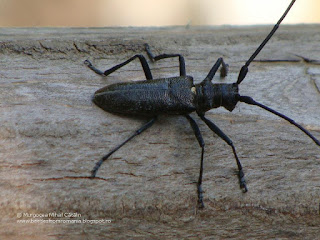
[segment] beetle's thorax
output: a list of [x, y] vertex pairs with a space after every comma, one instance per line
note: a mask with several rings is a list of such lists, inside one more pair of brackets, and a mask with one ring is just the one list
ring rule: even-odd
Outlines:
[[197, 113], [203, 113], [213, 108], [223, 107], [230, 111], [234, 109], [238, 101], [239, 97], [238, 88], [238, 84], [234, 83], [230, 84], [214, 84], [209, 80], [205, 80], [200, 83], [195, 85], [197, 98], [196, 99]]

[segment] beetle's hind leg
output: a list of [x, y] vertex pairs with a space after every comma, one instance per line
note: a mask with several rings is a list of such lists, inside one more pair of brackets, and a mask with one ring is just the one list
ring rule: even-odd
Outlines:
[[154, 62], [163, 59], [168, 58], [179, 57], [179, 66], [180, 76], [186, 76], [185, 61], [183, 56], [179, 54], [161, 54], [156, 56], [152, 53], [148, 44], [145, 44], [145, 48], [149, 58]]
[[91, 62], [89, 60], [85, 60], [84, 63], [86, 65], [93, 71], [98, 74], [103, 76], [107, 76], [115, 71], [120, 68], [124, 66], [137, 58], [139, 59], [143, 69], [145, 75], [147, 80], [149, 80], [153, 79], [150, 68], [144, 56], [140, 54], [136, 54], [138, 55], [135, 55], [129, 59], [111, 68], [106, 70], [107, 71], [102, 71], [93, 66]]
[[92, 171], [91, 172], [91, 178], [94, 178], [96, 175], [98, 170], [101, 166], [104, 161], [106, 160], [115, 152], [132, 139], [136, 136], [140, 134], [147, 129], [151, 127], [157, 118], [158, 117], [155, 117], [149, 121], [140, 128], [133, 133], [130, 137], [120, 144], [113, 149], [106, 155], [99, 160], [95, 165]]

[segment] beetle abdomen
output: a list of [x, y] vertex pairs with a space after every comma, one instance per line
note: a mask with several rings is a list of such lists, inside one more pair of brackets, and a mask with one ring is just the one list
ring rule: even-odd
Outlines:
[[188, 76], [186, 77], [177, 77], [143, 81], [113, 84], [100, 89], [94, 94], [93, 101], [95, 104], [104, 110], [113, 113], [132, 114], [139, 115], [148, 115], [171, 114], [186, 114], [195, 110], [194, 101], [195, 94], [192, 90], [193, 86], [193, 78]]

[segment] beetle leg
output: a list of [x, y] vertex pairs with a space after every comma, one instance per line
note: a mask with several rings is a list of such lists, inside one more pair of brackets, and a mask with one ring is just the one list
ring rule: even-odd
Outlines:
[[91, 178], [93, 178], [95, 177], [98, 170], [104, 161], [106, 160], [115, 152], [132, 139], [136, 136], [140, 134], [144, 131], [152, 126], [155, 121], [157, 117], [155, 117], [149, 121], [140, 128], [133, 133], [130, 137], [120, 144], [113, 149], [106, 155], [99, 160], [96, 164], [91, 172]]
[[145, 48], [149, 58], [154, 62], [162, 59], [167, 58], [179, 57], [179, 66], [180, 76], [186, 76], [185, 61], [183, 56], [179, 54], [162, 54], [155, 56], [153, 54], [150, 49], [149, 45], [147, 44], [145, 44]]
[[120, 68], [134, 60], [134, 59], [139, 58], [141, 64], [145, 75], [147, 80], [151, 80], [152, 78], [152, 76], [150, 68], [144, 56], [140, 54], [137, 54], [132, 57], [124, 62], [113, 67], [105, 71], [104, 72], [94, 67], [90, 61], [89, 60], [85, 60], [84, 62], [91, 70], [100, 75], [108, 76], [110, 74]]
[[227, 76], [228, 71], [229, 67], [229, 65], [224, 62], [223, 58], [218, 58], [218, 59], [214, 65], [209, 72], [206, 78], [207, 79], [211, 81], [213, 78], [216, 72], [222, 64], [222, 66], [220, 70], [220, 77], [224, 77]]
[[204, 207], [203, 200], [202, 180], [203, 176], [203, 164], [204, 148], [205, 144], [203, 139], [199, 128], [197, 124], [194, 119], [190, 116], [189, 115], [185, 115], [185, 116], [189, 122], [192, 128], [200, 146], [202, 150], [201, 153], [200, 170], [199, 177], [197, 185], [198, 199], [199, 207], [202, 208]]
[[206, 118], [205, 117], [204, 115], [199, 115], [201, 119], [205, 122], [208, 127], [222, 139], [230, 146], [231, 146], [238, 168], [238, 175], [240, 184], [240, 188], [244, 189], [243, 190], [243, 192], [247, 192], [248, 190], [246, 186], [246, 182], [244, 176], [244, 174], [242, 166], [238, 157], [234, 146], [232, 140], [219, 129], [213, 122]]

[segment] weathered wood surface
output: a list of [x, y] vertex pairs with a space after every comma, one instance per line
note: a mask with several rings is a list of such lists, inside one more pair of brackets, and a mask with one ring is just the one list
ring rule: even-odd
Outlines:
[[[185, 56], [187, 71], [198, 82], [203, 79], [217, 58], [222, 56], [230, 66], [230, 73], [223, 81], [217, 75], [213, 81], [235, 82], [240, 68], [266, 35], [271, 27], [216, 27], [175, 28], [38, 29], [0, 29], [1, 70], [0, 75], [0, 207], [0, 239], [90, 239], [117, 238], [128, 239], [185, 238], [202, 239], [208, 236], [227, 238], [268, 239], [277, 237], [283, 239], [315, 239], [319, 234], [320, 217], [319, 213], [320, 195], [320, 148], [299, 130], [288, 123], [258, 108], [241, 104], [231, 113], [221, 109], [211, 111], [206, 114], [232, 138], [244, 166], [249, 192], [244, 194], [240, 191], [235, 173], [236, 166], [231, 149], [196, 118], [200, 125], [206, 144], [204, 182], [204, 210], [197, 210], [196, 184], [199, 168], [200, 150], [191, 128], [183, 117], [161, 117], [153, 127], [133, 140], [115, 154], [101, 168], [96, 179], [89, 179], [90, 172], [96, 161], [140, 126], [145, 121], [116, 116], [103, 111], [91, 103], [91, 97], [95, 90], [107, 84], [123, 81], [145, 79], [139, 62], [135, 61], [106, 78], [98, 76], [84, 66], [83, 61], [88, 58], [103, 70], [125, 60], [135, 54], [143, 52], [143, 43], [148, 42], [155, 53], [180, 53]], [[240, 87], [240, 92], [282, 112], [304, 126], [320, 140], [320, 38], [319, 25], [304, 25], [300, 26], [282, 26], [257, 59], [250, 67], [249, 74]], [[18, 213], [47, 214], [54, 212], [82, 214], [72, 219], [109, 219], [111, 223], [98, 224], [78, 223], [16, 223], [20, 219], [41, 219], [37, 218], [18, 217]], [[178, 75], [178, 59], [163, 60], [151, 65], [154, 77]], [[63, 220], [69, 218], [52, 218]]]

